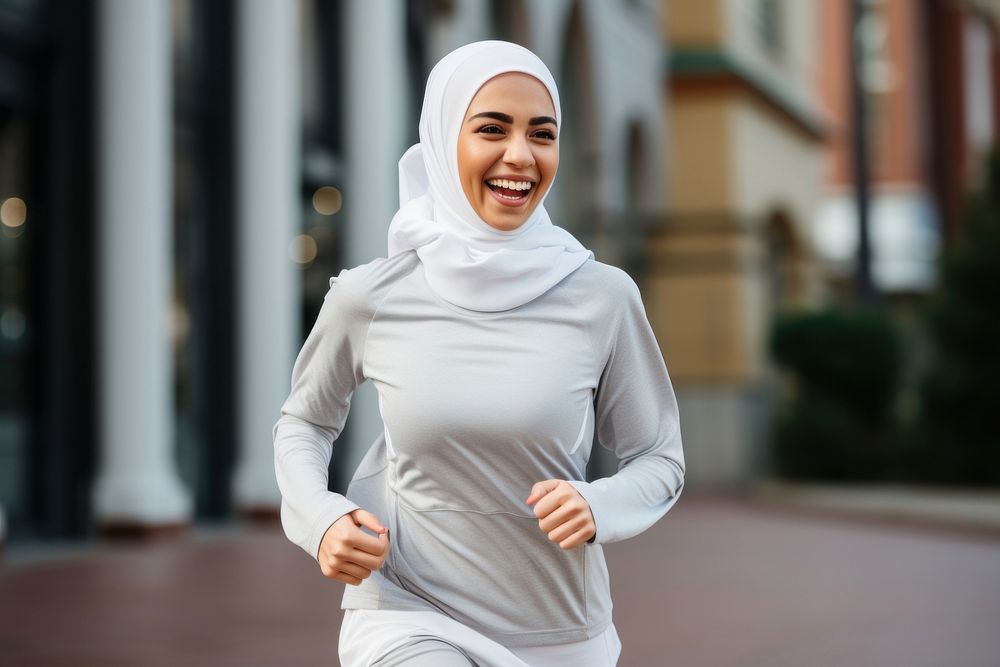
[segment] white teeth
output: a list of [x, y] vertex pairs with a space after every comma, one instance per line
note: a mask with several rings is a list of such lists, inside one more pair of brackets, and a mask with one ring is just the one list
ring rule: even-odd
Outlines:
[[504, 179], [493, 179], [486, 181], [491, 185], [508, 189], [520, 191], [527, 191], [534, 185], [529, 181], [515, 181]]

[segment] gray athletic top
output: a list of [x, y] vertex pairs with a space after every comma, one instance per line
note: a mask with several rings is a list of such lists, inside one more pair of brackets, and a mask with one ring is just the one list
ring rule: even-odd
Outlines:
[[[684, 465], [677, 405], [668, 374], [634, 282], [621, 270], [591, 259], [535, 300], [507, 311], [491, 313], [464, 309], [444, 301], [429, 288], [415, 250], [343, 271], [333, 279], [319, 316], [294, 365], [291, 391], [274, 428], [275, 465], [282, 497], [281, 518], [287, 537], [316, 558], [322, 535], [337, 518], [359, 507], [374, 513], [389, 530], [390, 552], [381, 569], [357, 586], [346, 586], [341, 608], [438, 610], [509, 647], [577, 642], [598, 635], [612, 621], [609, 581], [601, 544], [626, 539], [646, 530], [675, 504], [683, 485]], [[343, 428], [353, 390], [367, 378], [376, 386], [385, 430], [361, 461], [345, 496], [328, 491], [328, 469], [333, 443]], [[567, 551], [549, 540], [525, 500], [535, 482], [552, 478], [570, 480], [589, 503], [598, 529], [593, 542]], [[586, 483], [585, 472], [595, 429], [601, 444], [615, 452], [622, 463], [616, 475]]]

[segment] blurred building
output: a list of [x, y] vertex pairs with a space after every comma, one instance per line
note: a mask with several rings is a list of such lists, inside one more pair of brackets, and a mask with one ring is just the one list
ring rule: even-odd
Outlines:
[[815, 40], [819, 32], [818, 4], [793, 0], [666, 0], [664, 29], [670, 49], [665, 95], [669, 100], [665, 120], [671, 140], [666, 185], [669, 213], [666, 225], [649, 236], [650, 269], [646, 279], [647, 305], [681, 401], [689, 481], [703, 485], [741, 485], [767, 470], [766, 435], [772, 381], [766, 354], [766, 334], [775, 311], [815, 303], [825, 298], [825, 283], [813, 251], [810, 222], [821, 199], [822, 158], [828, 127], [821, 108]]
[[[3, 221], [0, 243], [0, 508], [12, 539], [81, 538], [105, 529], [143, 532], [248, 513], [275, 514], [279, 499], [273, 471], [271, 429], [288, 388], [293, 359], [322, 302], [331, 274], [385, 254], [386, 231], [398, 200], [396, 160], [415, 137], [423, 84], [432, 63], [458, 44], [494, 36], [523, 43], [544, 58], [560, 83], [565, 121], [561, 173], [548, 204], [554, 219], [594, 247], [599, 259], [642, 272], [642, 236], [663, 219], [664, 127], [662, 7], [655, 1], [566, 0], [549, 2], [252, 0], [0, 0], [0, 193]], [[373, 390], [367, 386], [357, 393], [331, 469], [341, 486], [381, 426]], [[596, 454], [594, 474], [613, 472], [613, 459]]]
[[[867, 0], [862, 3], [856, 39], [871, 179], [870, 230], [873, 281], [880, 292], [894, 299], [928, 293], [936, 285], [936, 264], [939, 247], [957, 235], [957, 222], [964, 193], [976, 183], [985, 153], [997, 140], [1000, 48], [997, 39], [999, 2], [949, 1]], [[837, 292], [852, 291], [859, 234], [852, 165], [853, 137], [857, 128], [852, 116], [848, 66], [851, 46], [851, 3], [821, 2], [822, 30], [817, 41], [822, 85], [822, 101], [831, 125], [824, 174], [824, 199], [814, 219], [815, 240]]]
[[[795, 0], [664, 0], [664, 29], [670, 51], [665, 124], [670, 143], [666, 182], [668, 223], [649, 233], [646, 301], [681, 399], [689, 480], [693, 484], [738, 485], [770, 472], [767, 444], [771, 397], [779, 386], [767, 358], [766, 333], [778, 310], [853, 299], [858, 268], [858, 208], [853, 165], [856, 127], [852, 117], [851, 58], [857, 59], [868, 143], [870, 264], [876, 289], [892, 305], [925, 298], [935, 285], [938, 249], [960, 234], [959, 211], [966, 192], [979, 183], [983, 155], [997, 140], [1000, 92], [999, 3], [993, 0], [860, 0], [856, 2], [799, 2]], [[858, 28], [852, 32], [852, 7], [859, 7]]]

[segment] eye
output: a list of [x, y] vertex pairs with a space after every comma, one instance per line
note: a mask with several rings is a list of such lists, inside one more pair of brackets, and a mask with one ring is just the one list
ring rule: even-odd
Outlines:
[[555, 140], [555, 134], [550, 130], [544, 129], [546, 130], [541, 130], [532, 135], [538, 138], [549, 140]]
[[477, 131], [477, 133], [492, 134], [501, 134], [504, 132], [500, 126], [493, 124], [481, 127]]

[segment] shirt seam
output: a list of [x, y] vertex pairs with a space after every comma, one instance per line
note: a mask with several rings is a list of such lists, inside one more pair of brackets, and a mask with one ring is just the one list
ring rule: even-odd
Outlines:
[[617, 347], [625, 317], [625, 309], [631, 306], [627, 305], [616, 309], [616, 320], [609, 343], [607, 353], [601, 365], [601, 369], [600, 374], [602, 377], [613, 357]]
[[531, 630], [519, 630], [510, 632], [498, 631], [492, 631], [496, 636], [507, 637], [514, 637], [524, 635], [553, 635], [557, 636], [581, 631], [587, 633], [591, 628], [586, 624], [567, 626], [564, 628], [551, 628]]
[[363, 481], [379, 475], [386, 470], [387, 464], [379, 468], [378, 470], [363, 476], [352, 478], [351, 482]]
[[361, 371], [363, 378], [367, 379], [366, 367], [368, 344], [369, 336], [371, 327], [385, 302], [392, 293], [401, 283], [401, 279], [397, 279], [386, 292], [384, 296], [379, 300], [366, 327], [362, 347]]
[[536, 520], [535, 515], [524, 515], [502, 510], [492, 511], [483, 511], [470, 509], [450, 508], [435, 508], [421, 509], [413, 506], [399, 498], [397, 493], [397, 503], [402, 506], [414, 512], [426, 513], [447, 511], [465, 513], [472, 513], [480, 515], [505, 515], [527, 519]]
[[[598, 347], [591, 320], [588, 318], [582, 318], [583, 325], [586, 330], [588, 338], [590, 342], [591, 364], [596, 377], [594, 393], [596, 398], [596, 391], [599, 386], [601, 371], [600, 373], [597, 363], [597, 349]], [[582, 306], [574, 294], [571, 298], [575, 307], [579, 309]]]

